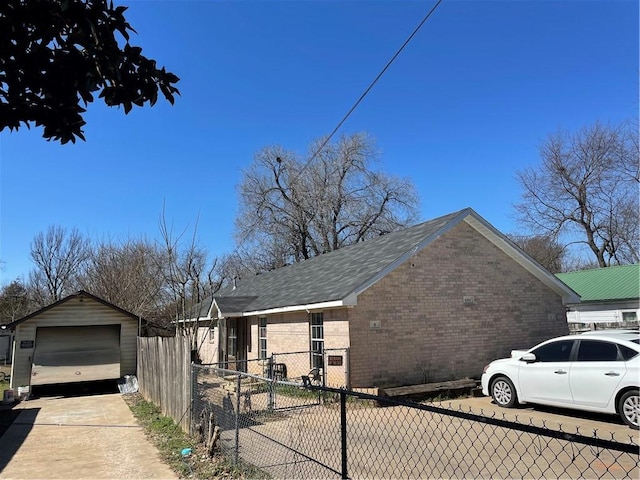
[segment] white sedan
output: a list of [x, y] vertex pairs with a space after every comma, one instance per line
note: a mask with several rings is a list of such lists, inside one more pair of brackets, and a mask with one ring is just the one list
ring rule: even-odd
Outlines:
[[531, 403], [589, 411], [616, 414], [630, 427], [638, 429], [640, 416], [640, 336], [638, 332], [612, 330], [559, 337], [544, 342], [528, 350], [513, 350], [510, 358], [495, 360], [485, 367], [482, 377], [482, 391], [484, 395], [491, 396], [500, 407], [512, 407], [519, 403]]

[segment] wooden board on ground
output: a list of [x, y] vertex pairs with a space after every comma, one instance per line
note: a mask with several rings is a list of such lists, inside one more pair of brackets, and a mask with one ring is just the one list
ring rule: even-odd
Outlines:
[[431, 394], [442, 391], [472, 389], [476, 387], [476, 381], [468, 378], [457, 380], [431, 383], [390, 388], [378, 390], [381, 396], [394, 397], [407, 397]]

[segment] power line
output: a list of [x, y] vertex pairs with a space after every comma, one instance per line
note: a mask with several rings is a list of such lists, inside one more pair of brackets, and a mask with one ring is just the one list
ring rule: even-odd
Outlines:
[[443, 0], [437, 0], [436, 4], [431, 9], [392, 57], [350, 109], [306, 163], [298, 173], [299, 176], [321, 151], [359, 105], [364, 99], [373, 87], [380, 79], [395, 60], [417, 33], [435, 11], [442, 1]]
[[[293, 184], [328, 143], [368, 94], [375, 85], [385, 73], [391, 65], [419, 31], [426, 22], [436, 10], [443, 0], [437, 0], [435, 4], [429, 11], [401, 46], [390, 59], [383, 68], [365, 90], [336, 126], [313, 154], [304, 164], [291, 181]], [[246, 240], [247, 234], [234, 249], [232, 255], [238, 252], [239, 249]]]

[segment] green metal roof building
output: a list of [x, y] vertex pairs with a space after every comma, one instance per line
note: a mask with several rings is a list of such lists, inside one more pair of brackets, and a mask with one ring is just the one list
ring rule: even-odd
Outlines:
[[581, 303], [568, 305], [567, 318], [569, 323], [578, 323], [587, 325], [596, 324], [607, 324], [607, 326], [637, 326], [640, 315], [640, 265], [624, 265], [557, 274], [556, 276], [574, 291], [580, 295]]

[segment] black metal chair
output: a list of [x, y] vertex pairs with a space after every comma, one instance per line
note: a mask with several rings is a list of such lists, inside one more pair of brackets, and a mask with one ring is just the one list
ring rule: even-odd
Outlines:
[[273, 366], [273, 379], [277, 381], [281, 381], [286, 379], [287, 377], [287, 368], [286, 364], [282, 363], [275, 363]]

